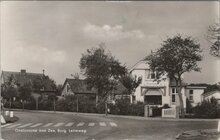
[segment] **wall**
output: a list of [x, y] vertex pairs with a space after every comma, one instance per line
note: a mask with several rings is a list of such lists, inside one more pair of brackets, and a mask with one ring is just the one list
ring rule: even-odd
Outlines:
[[190, 90], [193, 90], [193, 102], [191, 103], [193, 107], [194, 106], [195, 106], [202, 101], [202, 95], [204, 92], [204, 88], [201, 88], [197, 87], [199, 88], [193, 87], [188, 88], [190, 87], [186, 88], [186, 98], [190, 99], [189, 98], [190, 94], [189, 95]]
[[64, 87], [62, 91], [61, 96], [66, 97], [64, 96], [70, 95], [74, 95], [74, 94], [71, 89], [70, 87], [68, 93], [67, 90], [67, 86], [71, 87], [70, 86], [67, 82], [64, 86]]
[[[163, 92], [162, 99], [162, 105], [167, 104], [171, 105], [170, 104], [169, 87], [169, 79], [167, 78], [158, 83], [158, 82], [152, 79], [146, 79], [146, 72], [144, 71], [148, 70], [149, 72], [149, 66], [145, 63], [147, 62], [141, 61], [143, 62], [140, 62], [130, 71], [133, 76], [142, 77], [142, 83], [137, 87], [135, 92], [134, 94], [136, 97], [136, 101], [139, 101], [144, 102], [144, 95], [141, 95], [141, 88], [144, 87], [156, 87], [160, 88]], [[162, 87], [166, 87], [165, 89]], [[163, 78], [165, 78], [164, 76]]]

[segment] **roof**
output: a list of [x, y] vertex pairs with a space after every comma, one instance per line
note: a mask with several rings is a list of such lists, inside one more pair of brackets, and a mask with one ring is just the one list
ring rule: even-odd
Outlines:
[[[170, 86], [173, 87], [177, 86], [176, 85], [176, 82], [171, 80], [170, 82]], [[187, 86], [187, 82], [186, 84], [183, 80], [182, 82], [182, 86], [185, 86], [183, 87]], [[179, 84], [178, 83], [178, 85], [179, 85]]]
[[206, 89], [208, 87], [202, 86], [186, 86], [186, 88], [191, 89]]
[[141, 63], [148, 62], [144, 59], [146, 58], [144, 58], [140, 60], [132, 66], [129, 70], [129, 72], [131, 72]]
[[[34, 80], [39, 79], [41, 79], [45, 77], [49, 77], [47, 76], [46, 76], [42, 73], [30, 73], [25, 71], [27, 70], [21, 70], [20, 72], [8, 71], [2, 71], [2, 74], [3, 82], [6, 83], [9, 81], [10, 77], [12, 77], [16, 84], [17, 85], [19, 86], [22, 85], [29, 83], [33, 84]], [[43, 85], [44, 83], [44, 90], [48, 91], [52, 91], [53, 90], [52, 83], [48, 82], [44, 82]]]
[[[72, 91], [73, 92], [77, 94], [95, 94], [97, 93], [97, 89], [93, 88], [91, 90], [87, 84], [85, 79], [71, 79], [67, 78], [64, 83], [63, 88], [64, 88], [67, 83], [69, 84]], [[116, 87], [114, 91], [113, 90], [114, 94], [122, 94], [125, 89], [126, 91], [126, 88], [122, 85], [123, 84], [119, 82]]]
[[71, 79], [67, 78], [64, 83], [63, 87], [64, 89], [64, 87], [67, 83], [69, 84], [72, 91], [73, 92], [77, 94], [77, 93], [80, 94], [96, 94], [97, 92], [98, 91], [93, 88], [91, 90], [86, 83], [86, 81], [82, 79]]
[[24, 72], [26, 73], [18, 72], [6, 71], [2, 71], [2, 77], [4, 81], [4, 82], [8, 82], [9, 78], [12, 77], [17, 81], [15, 82], [21, 85], [26, 84], [24, 83], [32, 82], [32, 80], [37, 78], [39, 77], [43, 77], [43, 74], [39, 73], [28, 73]]
[[220, 93], [220, 91], [218, 90], [213, 90], [215, 91], [205, 92], [201, 95], [208, 97], [206, 96], [209, 96], [216, 93]]
[[116, 84], [116, 89], [114, 90], [114, 94], [124, 94], [122, 93], [128, 89], [126, 88], [125, 88], [123, 84], [120, 82], [118, 82], [117, 86]]

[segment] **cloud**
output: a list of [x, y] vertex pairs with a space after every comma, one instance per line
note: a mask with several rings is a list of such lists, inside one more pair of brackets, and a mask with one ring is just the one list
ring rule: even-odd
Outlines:
[[86, 36], [87, 36], [94, 39], [109, 40], [117, 40], [124, 39], [128, 38], [141, 39], [145, 37], [144, 33], [142, 31], [138, 30], [125, 31], [125, 30], [122, 25], [117, 25], [113, 26], [107, 25], [99, 26], [97, 25], [87, 24], [83, 29], [84, 32]]
[[22, 45], [20, 45], [16, 44], [19, 46], [7, 47], [2, 48], [2, 55], [1, 57], [2, 67], [8, 69], [13, 69], [16, 67], [24, 68], [37, 67], [49, 67], [55, 64], [56, 65], [62, 65], [66, 60], [67, 62], [67, 56], [66, 52], [59, 50], [53, 50], [43, 47], [33, 46], [29, 47], [25, 47]]

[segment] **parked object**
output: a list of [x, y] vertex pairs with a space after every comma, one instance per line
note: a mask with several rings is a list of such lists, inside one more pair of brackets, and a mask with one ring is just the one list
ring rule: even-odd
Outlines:
[[11, 119], [14, 115], [13, 111], [10, 111], [10, 117]]

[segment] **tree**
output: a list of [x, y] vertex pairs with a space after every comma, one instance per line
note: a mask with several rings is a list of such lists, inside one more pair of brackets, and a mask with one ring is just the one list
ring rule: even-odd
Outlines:
[[19, 87], [18, 92], [19, 90], [19, 96], [22, 101], [22, 104], [24, 110], [24, 102], [29, 101], [31, 101], [32, 97], [31, 95], [32, 89], [32, 87], [30, 83], [27, 83]]
[[11, 109], [11, 107], [13, 98], [17, 97], [18, 96], [18, 92], [16, 86], [17, 86], [16, 83], [15, 79], [13, 75], [11, 75], [6, 83], [2, 84], [1, 86], [1, 90], [3, 98], [6, 98], [4, 99], [9, 100], [9, 105]]
[[130, 74], [128, 73], [124, 75], [123, 75], [120, 80], [123, 85], [128, 91], [129, 94], [132, 94], [139, 85], [141, 83], [142, 79], [141, 77], [134, 76], [134, 77]]
[[220, 23], [216, 23], [214, 24], [210, 26], [209, 26], [207, 35], [207, 39], [211, 44], [210, 50], [210, 54], [214, 56], [215, 57], [216, 57], [220, 58]]
[[100, 44], [98, 49], [96, 48], [88, 49], [86, 53], [82, 54], [82, 58], [80, 60], [80, 68], [83, 74], [86, 78], [86, 81], [89, 87], [97, 89], [98, 95], [101, 99], [101, 100], [105, 101], [106, 107], [106, 112], [107, 110], [107, 98], [112, 94], [112, 90], [114, 89], [116, 85], [118, 80], [119, 80], [122, 74], [123, 76], [126, 72], [126, 70], [125, 66], [122, 66], [120, 62], [111, 55], [111, 53], [106, 53], [105, 49], [104, 48], [104, 44]]
[[181, 35], [177, 35], [172, 38], [168, 38], [167, 40], [162, 43], [162, 47], [155, 52], [153, 52], [146, 58], [147, 62], [152, 70], [157, 72], [157, 80], [161, 80], [161, 77], [165, 75], [172, 80], [176, 81], [176, 87], [178, 94], [178, 95], [180, 102], [180, 114], [183, 118], [184, 116], [184, 112], [182, 95], [181, 91], [183, 86], [182, 81], [182, 77], [184, 73], [192, 71], [200, 71], [200, 69], [197, 64], [197, 62], [202, 60], [200, 45], [196, 42], [190, 37], [183, 38]]
[[37, 78], [33, 80], [33, 86], [32, 84], [33, 90], [39, 91], [46, 90], [51, 90], [56, 91], [57, 88], [56, 85], [55, 81], [47, 76], [43, 75], [42, 77], [37, 77]]
[[60, 84], [56, 86], [58, 87], [56, 88], [57, 90], [56, 94], [57, 96], [61, 96], [62, 92], [63, 85]]

